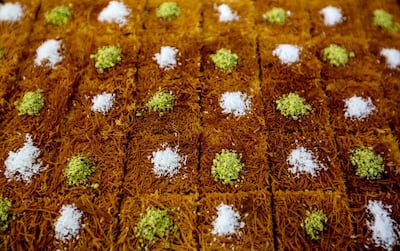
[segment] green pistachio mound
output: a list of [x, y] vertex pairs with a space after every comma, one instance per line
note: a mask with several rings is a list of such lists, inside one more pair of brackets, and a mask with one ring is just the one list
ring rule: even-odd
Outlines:
[[286, 19], [286, 11], [282, 8], [275, 7], [263, 14], [262, 18], [272, 24], [281, 24], [285, 23]]
[[379, 155], [375, 153], [372, 147], [360, 147], [351, 152], [350, 161], [353, 166], [356, 167], [356, 175], [357, 175], [368, 180], [373, 180], [380, 179], [384, 173], [386, 173], [384, 167], [383, 158]]
[[87, 181], [89, 177], [92, 173], [94, 168], [91, 162], [87, 157], [79, 156], [73, 156], [69, 162], [67, 168], [65, 172], [65, 175], [67, 179], [67, 183], [69, 186], [73, 186], [77, 185], [86, 184]]
[[400, 23], [394, 22], [393, 19], [392, 15], [384, 10], [380, 9], [378, 9], [373, 11], [373, 25], [385, 29], [390, 32], [397, 32], [400, 28]]
[[337, 67], [341, 66], [345, 66], [350, 58], [354, 57], [356, 55], [352, 52], [349, 53], [345, 48], [344, 48], [335, 44], [330, 44], [329, 46], [323, 49], [323, 60], [328, 62], [332, 65]]
[[67, 24], [71, 16], [71, 13], [69, 7], [65, 6], [58, 6], [47, 12], [46, 11], [45, 16], [46, 22], [52, 24], [60, 26]]
[[237, 54], [233, 53], [228, 49], [223, 48], [218, 50], [215, 54], [210, 55], [210, 57], [213, 62], [218, 69], [225, 71], [229, 71], [231, 70], [238, 65], [239, 61], [239, 57]]
[[231, 151], [224, 149], [219, 153], [217, 153], [213, 161], [213, 164], [211, 169], [211, 173], [215, 180], [221, 182], [225, 185], [230, 184], [239, 179], [239, 174], [244, 166], [241, 162], [242, 155], [238, 154], [234, 151]]
[[0, 48], [0, 59], [2, 59], [4, 55], [4, 49], [2, 48]]
[[167, 210], [163, 210], [151, 208], [148, 208], [145, 215], [137, 224], [134, 230], [136, 238], [139, 238], [139, 244], [142, 248], [155, 243], [159, 240], [177, 231], [177, 227], [169, 215]]
[[292, 118], [293, 120], [297, 120], [301, 117], [299, 116], [307, 115], [312, 109], [310, 105], [306, 104], [305, 103], [305, 99], [301, 97], [296, 93], [291, 93], [283, 95], [280, 99], [279, 98], [276, 102], [277, 106], [277, 109], [283, 116]]
[[162, 90], [159, 90], [158, 92], [153, 95], [146, 105], [150, 110], [154, 111], [159, 112], [159, 116], [161, 117], [163, 116], [165, 111], [170, 110], [173, 108], [173, 102], [175, 98], [175, 96], [171, 93], [166, 92]]
[[18, 115], [31, 115], [29, 116], [37, 115], [43, 107], [44, 105], [44, 100], [41, 89], [36, 90], [38, 91], [33, 92], [29, 92], [25, 93], [22, 99], [23, 100], [16, 101], [14, 104], [16, 108], [19, 112]]
[[12, 216], [10, 212], [11, 202], [11, 201], [5, 198], [1, 198], [0, 196], [0, 232], [1, 232], [5, 231], [8, 227], [12, 219]]
[[156, 10], [156, 16], [159, 18], [161, 18], [169, 21], [174, 19], [180, 16], [181, 12], [181, 11], [177, 3], [173, 2], [163, 2]]
[[320, 237], [320, 235], [324, 228], [324, 224], [326, 223], [328, 219], [324, 213], [321, 211], [315, 210], [311, 212], [309, 211], [306, 212], [307, 217], [302, 221], [301, 225], [302, 229], [306, 231], [307, 235], [313, 240], [318, 240]]
[[99, 48], [96, 54], [94, 54], [90, 55], [90, 58], [95, 60], [96, 61], [95, 66], [97, 69], [99, 73], [103, 73], [105, 69], [114, 67], [117, 62], [121, 61], [121, 50], [116, 46], [104, 46], [100, 48]]

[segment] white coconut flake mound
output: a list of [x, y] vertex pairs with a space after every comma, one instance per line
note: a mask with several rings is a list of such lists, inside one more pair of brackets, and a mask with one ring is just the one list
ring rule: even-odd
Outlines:
[[352, 97], [344, 100], [345, 104], [344, 109], [344, 114], [346, 118], [361, 120], [362, 120], [371, 115], [376, 108], [369, 97], [366, 99], [355, 95]]
[[36, 57], [34, 61], [37, 66], [43, 65], [48, 66], [54, 68], [56, 64], [57, 64], [63, 60], [63, 57], [60, 52], [62, 44], [59, 40], [50, 39], [50, 40], [45, 41], [41, 46], [37, 48], [36, 53]]
[[148, 157], [153, 165], [153, 171], [157, 177], [171, 177], [177, 174], [180, 170], [182, 166], [186, 164], [186, 156], [180, 156], [178, 152], [179, 152], [179, 145], [173, 148], [166, 146], [168, 145], [163, 145], [163, 149], [152, 152], [152, 155]]
[[127, 19], [129, 15], [131, 12], [131, 10], [125, 6], [122, 2], [114, 1], [110, 1], [108, 5], [101, 11], [98, 17], [98, 21], [103, 22], [111, 23], [113, 22], [118, 24], [121, 26], [125, 25], [127, 23]]
[[111, 93], [104, 93], [98, 95], [94, 97], [93, 98], [92, 100], [93, 104], [91, 108], [91, 110], [95, 112], [99, 112], [105, 114], [112, 108], [115, 99], [115, 95]]
[[16, 2], [17, 3], [10, 3], [0, 4], [0, 21], [11, 22], [16, 22], [21, 20], [23, 16], [23, 11], [22, 7], [20, 3]]
[[297, 177], [301, 174], [305, 173], [309, 174], [313, 177], [315, 177], [324, 167], [323, 165], [319, 163], [313, 152], [308, 150], [301, 146], [291, 151], [291, 152], [287, 160], [288, 163], [291, 167], [287, 170], [292, 173]]
[[160, 68], [167, 69], [165, 70], [173, 69], [177, 64], [176, 56], [178, 52], [178, 49], [175, 48], [170, 46], [162, 46], [160, 52], [161, 53], [156, 53], [153, 58], [158, 64]]
[[68, 205], [63, 205], [59, 212], [61, 214], [57, 220], [55, 224], [55, 238], [63, 242], [66, 242], [74, 238], [78, 238], [79, 231], [81, 226], [81, 220], [83, 213], [76, 208], [75, 204], [66, 204]]
[[399, 238], [400, 234], [399, 226], [390, 216], [391, 210], [391, 206], [387, 206], [383, 205], [382, 201], [369, 201], [367, 207], [367, 212], [372, 215], [372, 220], [370, 221], [367, 220], [367, 224], [368, 228], [372, 231], [372, 240], [374, 241], [375, 245], [383, 248], [387, 250], [392, 250], [393, 246], [400, 244]]
[[343, 17], [341, 9], [336, 7], [330, 6], [328, 6], [320, 10], [320, 15], [321, 13], [324, 17], [324, 24], [327, 26], [333, 26], [345, 20], [345, 18]]
[[246, 115], [247, 111], [249, 110], [251, 106], [251, 102], [249, 97], [248, 97], [246, 93], [238, 92], [226, 92], [221, 96], [220, 101], [220, 105], [223, 110], [223, 113], [227, 114], [232, 113], [236, 116], [241, 116]]
[[216, 219], [212, 222], [213, 228], [211, 233], [215, 235], [223, 236], [230, 235], [237, 233], [238, 230], [244, 227], [245, 223], [240, 221], [241, 216], [240, 215], [237, 211], [235, 211], [232, 205], [226, 205], [222, 203], [217, 207], [217, 215]]
[[229, 22], [237, 20], [239, 20], [239, 17], [236, 12], [233, 12], [230, 7], [226, 4], [222, 4], [218, 6], [216, 4], [214, 7], [219, 13], [219, 21], [222, 22]]
[[273, 50], [272, 55], [277, 57], [281, 60], [279, 61], [283, 64], [291, 65], [290, 64], [298, 62], [300, 59], [299, 60], [301, 49], [301, 48], [295, 45], [287, 44], [280, 44]]
[[396, 49], [392, 48], [383, 48], [380, 53], [380, 55], [386, 58], [386, 62], [389, 68], [394, 69], [400, 66], [400, 51]]
[[9, 181], [12, 180], [22, 181], [28, 183], [30, 182], [33, 176], [37, 174], [44, 169], [41, 162], [38, 158], [40, 156], [41, 152], [39, 148], [33, 145], [32, 138], [30, 134], [26, 134], [24, 146], [16, 151], [17, 152], [10, 151], [6, 160], [5, 161], [5, 170], [4, 174]]

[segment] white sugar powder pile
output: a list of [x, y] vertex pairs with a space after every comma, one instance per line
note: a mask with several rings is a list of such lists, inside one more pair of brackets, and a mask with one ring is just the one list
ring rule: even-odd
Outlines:
[[301, 48], [295, 45], [287, 44], [279, 44], [272, 53], [273, 56], [277, 56], [280, 60], [281, 63], [284, 64], [290, 65], [291, 64], [299, 61], [300, 54], [301, 50]]
[[324, 17], [324, 24], [327, 26], [333, 26], [344, 21], [345, 18], [342, 16], [342, 12], [340, 8], [335, 7], [331, 6], [328, 6], [320, 10], [320, 15], [321, 13]]
[[22, 7], [20, 3], [16, 2], [17, 3], [10, 3], [0, 4], [0, 21], [11, 22], [16, 22], [22, 19], [23, 15], [23, 11]]
[[37, 48], [36, 53], [36, 57], [34, 61], [37, 66], [44, 65], [54, 68], [56, 64], [57, 64], [63, 60], [63, 57], [60, 52], [61, 48], [61, 41], [51, 39], [46, 41], [41, 45], [41, 46]]
[[394, 69], [400, 66], [400, 51], [396, 49], [392, 48], [383, 48], [380, 53], [380, 55], [385, 57], [386, 59], [387, 66], [392, 69]]
[[81, 225], [80, 224], [83, 213], [79, 210], [78, 210], [74, 204], [69, 204], [67, 205], [63, 205], [61, 209], [60, 210], [60, 216], [57, 220], [55, 224], [55, 238], [63, 242], [66, 242], [74, 238], [77, 238], [78, 236]]
[[220, 105], [223, 110], [223, 113], [227, 114], [232, 113], [236, 116], [241, 116], [246, 115], [247, 111], [249, 110], [251, 106], [251, 102], [249, 97], [248, 97], [246, 93], [238, 92], [226, 92], [221, 96], [220, 101]]
[[369, 201], [367, 207], [367, 213], [371, 214], [373, 220], [369, 221], [367, 219], [367, 224], [368, 228], [372, 231], [372, 239], [376, 245], [385, 249], [386, 250], [392, 250], [393, 246], [399, 244], [399, 240], [400, 232], [399, 226], [390, 216], [391, 210], [391, 206], [384, 206], [381, 201]]
[[240, 222], [240, 218], [241, 218], [239, 213], [235, 211], [232, 205], [226, 205], [222, 203], [217, 207], [217, 215], [216, 219], [212, 222], [213, 228], [211, 233], [215, 235], [223, 236], [230, 235], [237, 233], [238, 230], [244, 227], [245, 223], [244, 222]]
[[218, 6], [215, 5], [214, 7], [219, 13], [219, 21], [222, 22], [229, 22], [237, 20], [239, 20], [239, 17], [236, 12], [233, 12], [230, 7], [226, 4], [222, 4]]
[[346, 118], [361, 120], [362, 120], [369, 116], [376, 109], [372, 102], [370, 98], [366, 99], [355, 95], [352, 97], [344, 100], [345, 104], [344, 109], [344, 114]]
[[167, 70], [172, 69], [177, 65], [176, 54], [177, 56], [178, 50], [176, 48], [168, 46], [162, 46], [160, 52], [161, 53], [156, 53], [153, 58], [158, 63], [159, 67]]
[[100, 112], [104, 114], [106, 114], [112, 107], [115, 99], [115, 95], [110, 93], [103, 93], [93, 97], [92, 101], [93, 103], [93, 104], [91, 108], [92, 111], [96, 112]]
[[33, 145], [32, 139], [30, 134], [25, 134], [25, 142], [23, 147], [19, 149], [15, 152], [11, 151], [9, 152], [8, 157], [5, 161], [5, 170], [4, 174], [8, 180], [12, 180], [23, 181], [29, 183], [34, 175], [37, 174], [45, 168], [41, 166], [42, 162], [37, 158], [40, 156], [41, 152], [39, 148]]
[[98, 17], [98, 21], [103, 22], [111, 23], [114, 22], [120, 25], [121, 26], [125, 25], [127, 23], [127, 19], [129, 15], [131, 12], [131, 10], [125, 6], [122, 2], [114, 1], [110, 1], [108, 5], [101, 11]]
[[320, 170], [324, 169], [324, 166], [318, 162], [313, 152], [308, 150], [303, 147], [297, 147], [296, 149], [292, 150], [287, 160], [287, 161], [291, 167], [287, 170], [290, 172], [296, 175], [296, 177], [299, 177], [299, 175], [305, 173], [309, 174], [313, 177], [314, 177], [318, 174]]
[[165, 145], [163, 150], [158, 150], [152, 153], [152, 156], [148, 157], [153, 165], [153, 171], [157, 177], [165, 176], [163, 177], [171, 177], [177, 174], [182, 166], [186, 164], [186, 156], [181, 156], [178, 154], [179, 150], [179, 147], [172, 148]]

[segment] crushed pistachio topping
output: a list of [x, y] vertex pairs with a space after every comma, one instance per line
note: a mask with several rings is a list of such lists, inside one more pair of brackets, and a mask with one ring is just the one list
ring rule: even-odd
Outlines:
[[233, 53], [228, 49], [223, 48], [218, 50], [215, 54], [210, 55], [210, 57], [213, 62], [218, 69], [225, 71], [229, 71], [231, 70], [238, 65], [239, 60], [239, 56], [237, 54]]
[[52, 24], [60, 26], [67, 24], [71, 16], [70, 8], [67, 6], [58, 6], [47, 12], [46, 11], [45, 16], [46, 22]]
[[332, 65], [337, 67], [346, 65], [349, 59], [355, 56], [354, 52], [349, 52], [344, 48], [335, 44], [330, 44], [329, 46], [323, 49], [323, 60], [328, 62]]
[[286, 18], [286, 11], [282, 8], [275, 7], [263, 14], [262, 18], [272, 24], [282, 24], [285, 22]]
[[175, 98], [171, 91], [170, 93], [160, 90], [159, 91], [155, 93], [146, 105], [150, 110], [158, 112], [161, 118], [163, 116], [165, 111], [170, 110], [173, 108], [173, 102]]
[[37, 115], [43, 107], [44, 105], [44, 100], [41, 89], [36, 90], [38, 91], [33, 92], [29, 92], [25, 93], [22, 99], [23, 100], [16, 101], [14, 104], [16, 108], [19, 112], [18, 115], [28, 115], [32, 116], [33, 115]]
[[383, 158], [379, 155], [375, 153], [372, 147], [360, 147], [351, 152], [350, 161], [353, 166], [357, 168], [356, 171], [356, 175], [357, 175], [368, 180], [373, 180], [381, 178], [384, 173], [386, 172], [384, 168]]
[[163, 2], [156, 10], [156, 16], [158, 17], [169, 21], [174, 19], [180, 16], [181, 12], [181, 11], [177, 3], [173, 2]]
[[393, 20], [393, 16], [389, 13], [384, 10], [380, 9], [378, 9], [373, 11], [373, 25], [383, 28], [390, 32], [397, 32], [400, 28], [400, 23], [394, 22]]
[[163, 210], [151, 208], [148, 208], [145, 215], [138, 223], [134, 230], [136, 238], [139, 238], [139, 242], [141, 247], [145, 247], [150, 244], [150, 245], [155, 243], [159, 240], [163, 238], [176, 231], [177, 227], [169, 215], [167, 210]]
[[98, 189], [100, 185], [98, 183], [94, 183], [89, 186], [89, 187], [93, 189]]
[[211, 170], [212, 175], [216, 181], [221, 181], [223, 185], [230, 184], [239, 179], [239, 172], [243, 169], [244, 165], [241, 163], [241, 159], [242, 155], [238, 154], [234, 151], [231, 151], [224, 149], [219, 153], [217, 153], [213, 161], [213, 164]]
[[0, 232], [5, 231], [8, 227], [12, 219], [12, 215], [10, 213], [11, 201], [5, 198], [0, 198]]
[[93, 171], [93, 166], [91, 162], [87, 157], [79, 156], [73, 156], [69, 162], [67, 168], [65, 172], [65, 174], [67, 178], [67, 184], [70, 186], [85, 184], [92, 173]]
[[105, 69], [114, 67], [117, 62], [121, 61], [121, 50], [116, 46], [104, 46], [100, 48], [99, 48], [96, 54], [94, 54], [90, 55], [90, 58], [95, 60], [96, 61], [95, 66], [97, 69], [99, 73], [103, 73]]
[[324, 225], [327, 221], [328, 219], [324, 213], [321, 211], [315, 210], [311, 212], [309, 211], [306, 212], [307, 217], [302, 221], [301, 225], [302, 229], [306, 231], [307, 235], [313, 240], [318, 240], [320, 237], [321, 232], [323, 231]]
[[296, 93], [291, 93], [283, 95], [280, 99], [279, 98], [276, 102], [277, 106], [277, 109], [283, 116], [292, 118], [293, 120], [297, 120], [301, 117], [299, 116], [307, 115], [312, 109], [310, 105], [306, 104], [305, 103], [305, 99], [301, 97]]
[[0, 59], [2, 59], [4, 55], [4, 49], [2, 48], [0, 48]]

